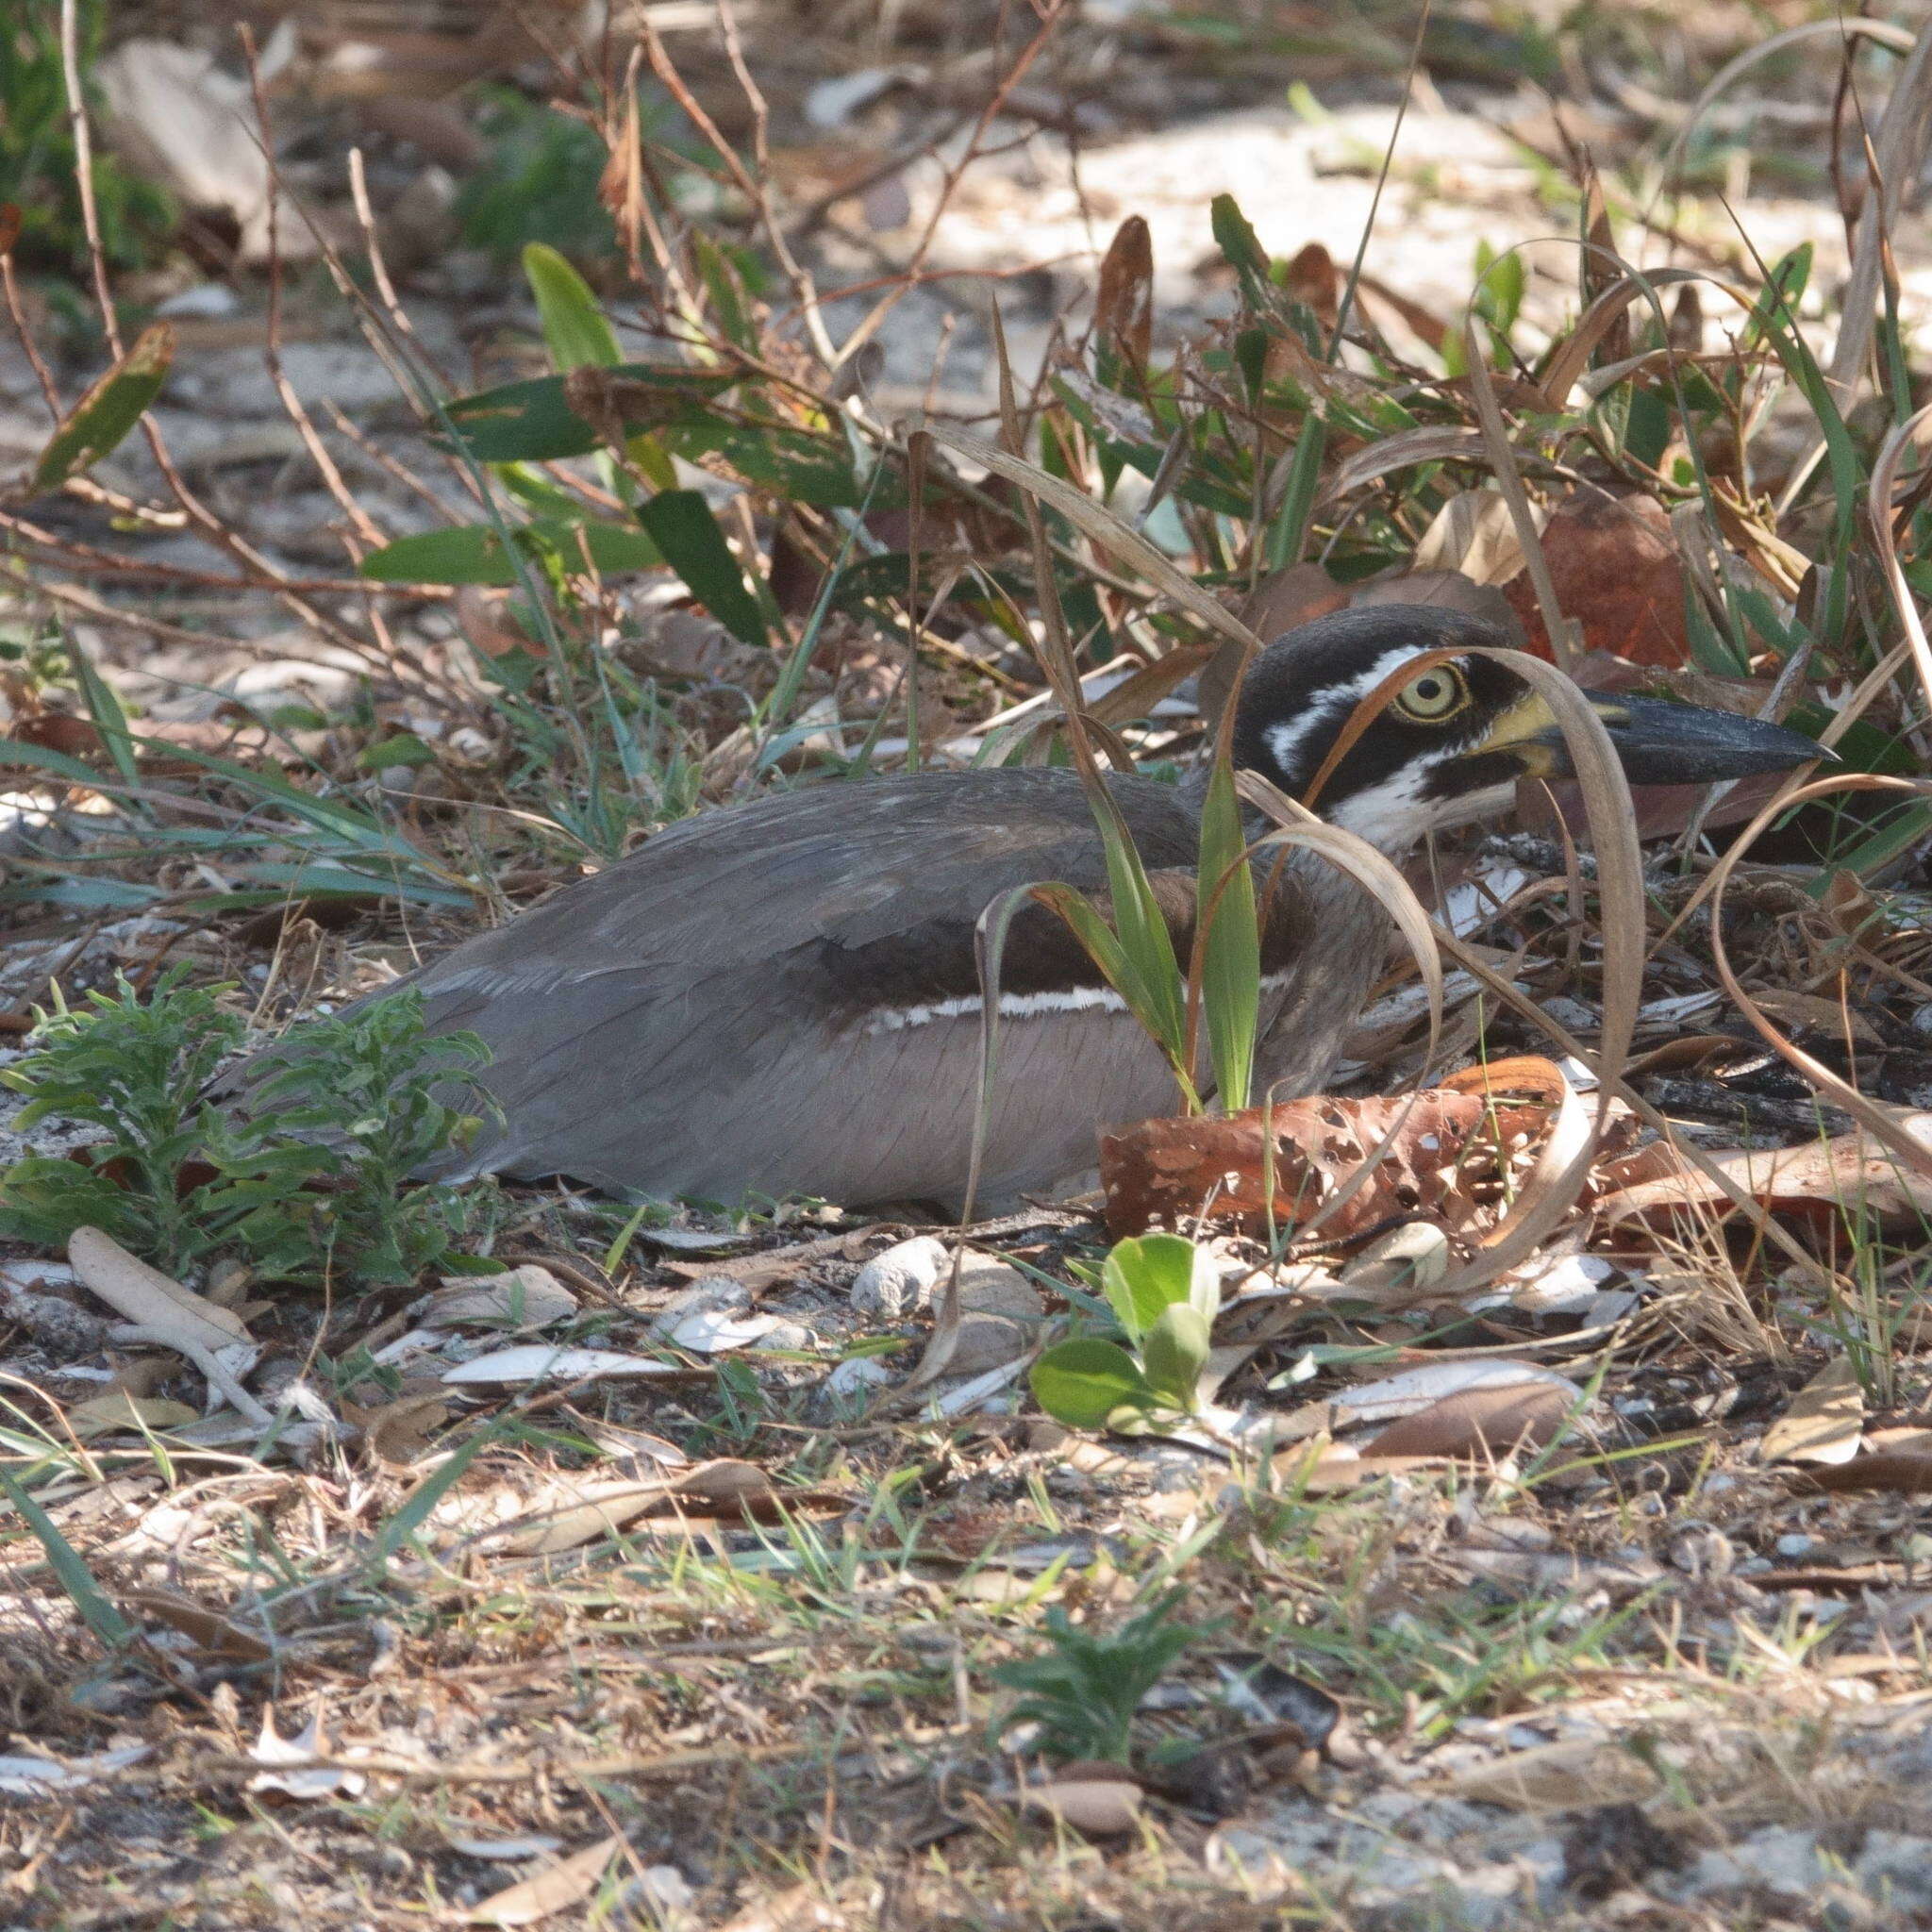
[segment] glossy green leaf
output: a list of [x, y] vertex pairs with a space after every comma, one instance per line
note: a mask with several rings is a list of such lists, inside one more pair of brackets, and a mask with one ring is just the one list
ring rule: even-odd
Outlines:
[[562, 255], [545, 243], [532, 242], [523, 251], [523, 266], [538, 306], [541, 328], [555, 366], [562, 374], [586, 365], [610, 368], [619, 365], [621, 354], [614, 331], [585, 279]]
[[90, 388], [54, 433], [33, 473], [30, 488], [36, 493], [52, 490], [112, 452], [130, 432], [159, 391], [169, 371], [175, 351], [175, 335], [169, 324], [160, 321], [144, 329], [120, 361]]
[[1148, 1332], [1141, 1344], [1141, 1367], [1148, 1384], [1174, 1407], [1191, 1414], [1198, 1406], [1198, 1385], [1211, 1347], [1209, 1324], [1199, 1309], [1184, 1302], [1171, 1307]]
[[[708, 453], [723, 455], [754, 487], [780, 499], [823, 507], [858, 508], [867, 492], [846, 450], [826, 439], [778, 425], [738, 425], [710, 421], [674, 425], [661, 431], [658, 441], [671, 453], [690, 459]], [[881, 507], [891, 500], [882, 489], [874, 492], [874, 507]]]
[[[512, 558], [497, 528], [480, 525], [421, 533], [398, 539], [362, 559], [360, 575], [382, 582], [509, 587], [519, 581]], [[526, 526], [534, 537], [559, 552], [568, 567], [581, 568], [583, 544], [598, 571], [611, 575], [661, 568], [665, 560], [655, 542], [640, 529], [586, 519], [538, 518]]]
[[1104, 1261], [1100, 1279], [1105, 1295], [1130, 1339], [1138, 1343], [1170, 1307], [1197, 1300], [1197, 1276], [1207, 1258], [1192, 1241], [1175, 1234], [1157, 1233], [1117, 1241]]
[[1261, 967], [1257, 902], [1253, 873], [1245, 856], [1245, 833], [1229, 759], [1224, 749], [1214, 761], [1202, 812], [1197, 886], [1197, 940], [1200, 999], [1219, 1100], [1224, 1111], [1232, 1112], [1248, 1106], [1257, 1034]]
[[1029, 1371], [1029, 1382], [1036, 1399], [1049, 1415], [1072, 1427], [1101, 1428], [1121, 1411], [1141, 1415], [1158, 1405], [1155, 1391], [1125, 1350], [1115, 1343], [1096, 1339], [1080, 1339], [1060, 1343], [1043, 1353]]
[[770, 642], [765, 616], [708, 503], [697, 491], [664, 491], [638, 508], [636, 514], [666, 560], [700, 602], [742, 642], [762, 646]]
[[[597, 431], [569, 408], [563, 375], [549, 375], [504, 385], [447, 404], [444, 414], [470, 455], [481, 462], [553, 460], [590, 453], [600, 445]], [[635, 385], [625, 404], [625, 429], [633, 435], [695, 415], [708, 398], [732, 386], [738, 378], [732, 372], [703, 371], [664, 363], [619, 365], [611, 372]]]

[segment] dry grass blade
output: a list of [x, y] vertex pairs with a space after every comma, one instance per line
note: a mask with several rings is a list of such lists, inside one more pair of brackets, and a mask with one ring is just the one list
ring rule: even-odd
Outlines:
[[1480, 432], [1458, 427], [1425, 425], [1396, 432], [1356, 452], [1339, 466], [1321, 500], [1327, 502], [1337, 501], [1357, 489], [1397, 470], [1441, 461], [1486, 462], [1490, 447]]
[[1487, 346], [1481, 340], [1473, 309], [1463, 318], [1462, 336], [1471, 390], [1491, 467], [1508, 508], [1557, 664], [1567, 671], [1574, 668], [1579, 626], [1562, 615], [1546, 558], [1487, 362]]
[[1932, 404], [1918, 410], [1889, 434], [1874, 462], [1867, 510], [1874, 544], [1927, 705], [1932, 707], [1932, 649], [1898, 557], [1892, 530], [1894, 491], [1898, 469], [1907, 449], [1920, 442], [1932, 417]]
[[1604, 289], [1589, 305], [1571, 332], [1548, 354], [1540, 383], [1554, 410], [1566, 408], [1571, 391], [1588, 370], [1592, 353], [1635, 300], [1646, 296], [1657, 307], [1657, 291], [1679, 283], [1710, 281], [1721, 287], [1747, 312], [1753, 305], [1747, 295], [1696, 270], [1660, 269], [1644, 274], [1619, 262], [1624, 273], [1623, 278]]
[[1181, 608], [1224, 638], [1250, 652], [1259, 649], [1260, 640], [1220, 602], [1174, 565], [1160, 551], [1109, 510], [1080, 491], [1031, 462], [980, 438], [944, 426], [929, 425], [925, 433], [936, 442], [1008, 479], [1064, 516], [1097, 544], [1135, 570]]
[[[1244, 799], [1282, 828], [1259, 841], [1253, 851], [1301, 849], [1310, 851], [1357, 880], [1390, 916], [1416, 959], [1428, 998], [1428, 1033], [1424, 1066], [1431, 1065], [1439, 1049], [1443, 1008], [1443, 980], [1440, 954], [1427, 913], [1398, 870], [1382, 853], [1356, 835], [1320, 821], [1306, 806], [1289, 798], [1258, 773], [1244, 771], [1234, 774], [1235, 786]], [[1304, 1239], [1354, 1198], [1398, 1141], [1419, 1090], [1354, 1172], [1296, 1231]]]
[[1723, 896], [1737, 863], [1773, 819], [1786, 808], [1840, 791], [1874, 791], [1923, 798], [1932, 797], [1932, 780], [1909, 780], [1867, 774], [1844, 774], [1811, 781], [1767, 805], [1717, 861], [1708, 880], [1711, 905], [1710, 941], [1712, 959], [1727, 995], [1769, 1045], [1825, 1096], [1855, 1118], [1904, 1163], [1917, 1172], [1932, 1174], [1932, 1150], [1909, 1131], [1902, 1110], [1869, 1098], [1827, 1066], [1786, 1038], [1741, 985], [1730, 961], [1723, 928]]

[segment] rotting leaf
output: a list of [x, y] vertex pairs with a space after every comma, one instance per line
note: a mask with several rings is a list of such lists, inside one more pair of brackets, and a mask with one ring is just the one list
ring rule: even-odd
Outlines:
[[[1457, 1233], [1476, 1233], [1500, 1217], [1503, 1189], [1546, 1128], [1563, 1077], [1551, 1061], [1530, 1058], [1491, 1063], [1436, 1088], [1398, 1098], [1309, 1098], [1229, 1116], [1155, 1119], [1102, 1138], [1100, 1169], [1109, 1232], [1121, 1238], [1155, 1225], [1189, 1225], [1205, 1212], [1260, 1238], [1296, 1225], [1323, 1209], [1392, 1128], [1395, 1136], [1381, 1160], [1348, 1200], [1323, 1217], [1323, 1232], [1339, 1240], [1398, 1216], [1429, 1215]], [[1520, 1091], [1540, 1096], [1527, 1102], [1495, 1098]], [[1272, 1198], [1264, 1180], [1272, 1168]]]
[[1864, 1415], [1862, 1394], [1855, 1364], [1847, 1355], [1835, 1357], [1795, 1394], [1786, 1411], [1766, 1431], [1758, 1450], [1761, 1461], [1834, 1465], [1847, 1463], [1856, 1456], [1861, 1442]]

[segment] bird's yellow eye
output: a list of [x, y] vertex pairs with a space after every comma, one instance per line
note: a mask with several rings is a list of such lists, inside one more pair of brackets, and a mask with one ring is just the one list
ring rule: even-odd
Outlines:
[[1412, 720], [1433, 724], [1442, 722], [1463, 709], [1471, 700], [1468, 687], [1459, 670], [1452, 663], [1441, 663], [1421, 674], [1401, 691], [1394, 701], [1396, 709]]

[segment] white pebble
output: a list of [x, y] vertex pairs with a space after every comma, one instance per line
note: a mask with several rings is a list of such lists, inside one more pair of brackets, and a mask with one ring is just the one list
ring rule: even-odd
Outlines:
[[950, 1261], [943, 1241], [928, 1235], [901, 1241], [864, 1264], [851, 1286], [850, 1302], [855, 1310], [895, 1322], [929, 1307], [936, 1285], [942, 1279]]

